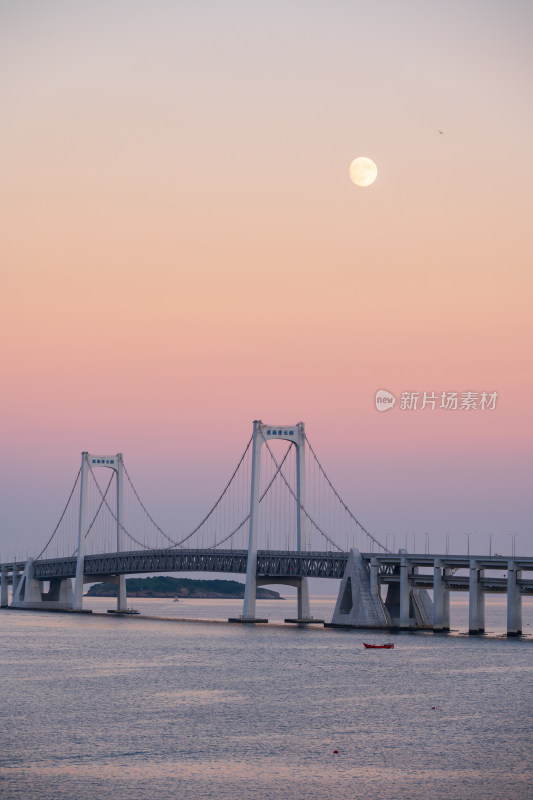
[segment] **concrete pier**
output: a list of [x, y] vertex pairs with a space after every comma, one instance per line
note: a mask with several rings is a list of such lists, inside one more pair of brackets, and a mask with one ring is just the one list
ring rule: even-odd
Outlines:
[[[446, 585], [445, 590], [443, 595], [442, 604], [442, 631], [450, 631], [450, 592]], [[443, 570], [443, 582], [447, 576], [447, 571], [445, 567]]]
[[516, 563], [512, 560], [508, 562], [507, 583], [507, 636], [519, 636], [522, 632], [522, 606], [520, 590], [518, 582], [521, 577], [521, 571], [517, 569]]
[[13, 608], [40, 610], [72, 610], [73, 602], [72, 582], [70, 578], [51, 578], [49, 592], [43, 593], [43, 582], [34, 576], [34, 558], [29, 558], [26, 563], [22, 574], [14, 587], [11, 604]]
[[0, 607], [4, 608], [8, 606], [8, 584], [7, 569], [5, 565], [2, 565], [0, 572]]
[[311, 620], [310, 605], [308, 582], [307, 578], [303, 577], [300, 582], [300, 586], [298, 587], [297, 602], [297, 618], [300, 620]]
[[20, 579], [20, 575], [17, 564], [14, 561], [12, 568], [12, 601], [13, 599]]
[[410, 625], [410, 594], [409, 577], [410, 565], [405, 555], [402, 554], [400, 566], [400, 614], [399, 625], [400, 629], [409, 629]]
[[376, 597], [380, 597], [379, 582], [379, 566], [376, 558], [372, 558], [370, 564], [370, 591], [372, 595]]
[[337, 600], [331, 623], [327, 623], [328, 626], [337, 627], [376, 628], [387, 628], [392, 626], [391, 619], [375, 587], [371, 585], [371, 577], [359, 550], [351, 549], [345, 571], [340, 586]]
[[449, 591], [444, 582], [445, 572], [441, 559], [436, 558], [434, 563], [433, 586], [433, 630], [437, 632], [449, 630]]
[[482, 590], [481, 580], [485, 572], [479, 567], [479, 563], [475, 559], [471, 559], [469, 569], [469, 634], [481, 634], [485, 632], [484, 613], [484, 596]]

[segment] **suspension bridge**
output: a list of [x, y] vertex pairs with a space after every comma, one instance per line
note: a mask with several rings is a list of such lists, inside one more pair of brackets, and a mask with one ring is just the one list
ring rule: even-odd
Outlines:
[[[187, 571], [246, 574], [243, 614], [235, 622], [264, 622], [256, 613], [256, 588], [268, 584], [286, 584], [297, 588], [297, 613], [292, 622], [315, 623], [310, 610], [308, 579], [316, 577], [342, 580], [332, 625], [347, 627], [400, 628], [424, 627], [438, 631], [450, 628], [449, 597], [451, 591], [469, 591], [469, 632], [484, 632], [484, 595], [491, 592], [507, 593], [507, 634], [521, 635], [521, 597], [533, 593], [533, 582], [522, 575], [533, 570], [533, 558], [458, 555], [393, 553], [361, 523], [338, 493], [308, 440], [303, 421], [290, 426], [266, 425], [259, 420], [230, 478], [208, 513], [190, 531], [165, 531], [146, 507], [125, 466], [122, 454], [104, 455], [83, 452], [80, 469], [57, 524], [39, 554], [25, 562], [1, 563], [0, 606], [8, 607], [8, 584], [12, 587], [11, 608], [83, 611], [83, 585], [103, 580], [117, 584], [117, 613], [127, 613], [125, 575]], [[489, 573], [507, 571], [505, 579]]]

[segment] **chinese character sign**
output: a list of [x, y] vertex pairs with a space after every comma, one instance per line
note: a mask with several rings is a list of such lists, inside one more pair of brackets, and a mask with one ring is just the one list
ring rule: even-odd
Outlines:
[[[428, 411], [483, 412], [495, 410], [499, 393], [495, 391], [442, 391], [438, 392], [432, 391], [401, 391], [398, 406], [399, 411]], [[392, 410], [396, 404], [396, 396], [387, 390], [381, 389], [376, 392], [375, 399], [375, 408], [381, 412]]]

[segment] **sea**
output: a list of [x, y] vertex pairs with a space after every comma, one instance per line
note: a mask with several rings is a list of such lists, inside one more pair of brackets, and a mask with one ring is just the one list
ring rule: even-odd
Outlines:
[[[37, 612], [8, 609], [0, 610], [0, 797], [4, 800], [281, 800], [336, 800], [378, 798], [385, 800], [525, 800], [533, 797], [532, 721], [533, 633], [533, 599], [524, 599], [524, 637], [515, 639], [505, 637], [505, 597], [486, 597], [487, 636], [467, 636], [468, 600], [462, 595], [452, 601], [452, 633], [421, 632], [394, 633], [327, 628], [319, 624], [302, 627], [282, 622], [296, 613], [295, 598], [257, 601], [257, 611], [269, 624], [236, 624], [226, 621], [242, 613], [242, 601], [187, 599], [129, 599], [139, 614], [121, 618], [106, 613], [114, 604], [109, 598], [85, 598], [90, 614]], [[331, 620], [336, 597], [311, 597], [313, 617]], [[362, 643], [394, 641], [394, 650], [366, 650]]]

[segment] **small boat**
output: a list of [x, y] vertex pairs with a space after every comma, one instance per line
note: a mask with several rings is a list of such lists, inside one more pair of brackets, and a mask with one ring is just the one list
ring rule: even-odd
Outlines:
[[391, 643], [386, 643], [381, 645], [375, 644], [363, 643], [365, 648], [370, 649], [393, 649], [394, 647], [394, 643], [390, 642]]
[[112, 614], [119, 615], [117, 616], [132, 615], [139, 615], [140, 611], [132, 608], [128, 608], [128, 609], [121, 610], [115, 609], [107, 610], [107, 613]]

